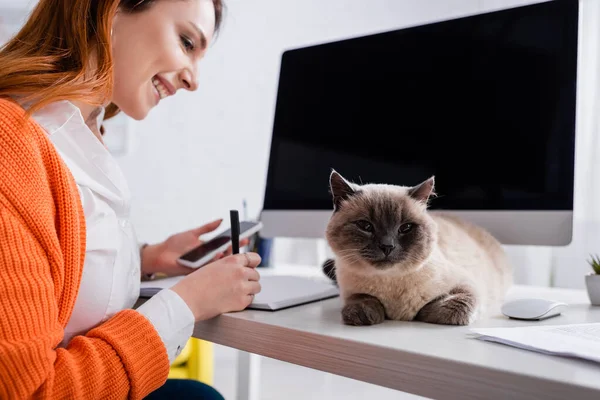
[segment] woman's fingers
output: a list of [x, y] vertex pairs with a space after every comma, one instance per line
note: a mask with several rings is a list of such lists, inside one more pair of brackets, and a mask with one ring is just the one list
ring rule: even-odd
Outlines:
[[248, 279], [250, 281], [259, 281], [260, 279], [260, 275], [256, 269], [252, 268], [246, 268], [245, 275], [247, 280]]
[[261, 258], [257, 253], [249, 252], [245, 252], [247, 253], [242, 253], [234, 255], [233, 255], [240, 264], [246, 267], [253, 268], [257, 267], [260, 263], [261, 262]]
[[[249, 244], [249, 240], [250, 239], [246, 238], [242, 240], [240, 240], [239, 246], [240, 248], [248, 245]], [[230, 246], [223, 254], [226, 256], [231, 255], [232, 253], [232, 246]]]
[[222, 222], [222, 219], [219, 219], [194, 229], [190, 230], [193, 234], [199, 237], [200, 236], [211, 232], [217, 229]]
[[248, 281], [247, 284], [247, 290], [249, 295], [254, 295], [260, 293], [261, 289], [261, 286], [259, 282], [253, 281]]

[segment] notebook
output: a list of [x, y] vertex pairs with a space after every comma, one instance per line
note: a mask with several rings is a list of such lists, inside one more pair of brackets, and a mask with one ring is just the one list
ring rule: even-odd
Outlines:
[[[300, 276], [276, 275], [270, 276], [263, 276], [260, 280], [262, 291], [256, 295], [253, 301], [247, 308], [250, 309], [274, 311], [339, 296], [339, 289], [334, 284], [321, 280], [313, 278]], [[163, 289], [168, 288], [176, 284], [182, 277], [180, 276], [141, 282], [140, 297], [147, 298], [151, 297]]]

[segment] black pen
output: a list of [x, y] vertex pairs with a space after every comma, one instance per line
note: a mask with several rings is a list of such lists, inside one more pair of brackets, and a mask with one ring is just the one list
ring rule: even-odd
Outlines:
[[231, 237], [232, 243], [232, 254], [238, 254], [239, 252], [240, 225], [239, 222], [239, 214], [237, 210], [230, 210]]

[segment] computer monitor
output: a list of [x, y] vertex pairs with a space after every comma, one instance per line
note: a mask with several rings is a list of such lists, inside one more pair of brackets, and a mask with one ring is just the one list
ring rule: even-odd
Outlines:
[[578, 0], [556, 0], [395, 30], [287, 50], [282, 55], [262, 217], [264, 237], [322, 238], [333, 208], [329, 187], [329, 177], [332, 168], [353, 182], [416, 185], [434, 174], [438, 196], [429, 203], [431, 212], [445, 211], [465, 218], [486, 228], [504, 244], [561, 246], [569, 244], [572, 236], [575, 146], [576, 89], [578, 30]]

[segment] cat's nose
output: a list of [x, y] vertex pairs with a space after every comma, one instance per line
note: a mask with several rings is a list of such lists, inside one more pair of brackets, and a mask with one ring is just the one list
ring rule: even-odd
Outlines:
[[382, 250], [386, 257], [394, 250], [395, 246], [391, 244], [380, 244], [380, 249]]

